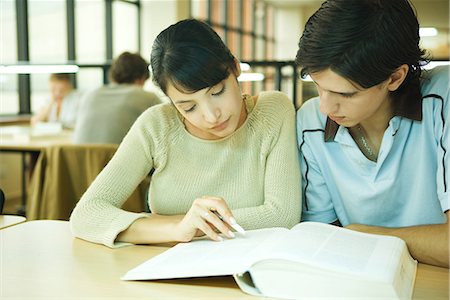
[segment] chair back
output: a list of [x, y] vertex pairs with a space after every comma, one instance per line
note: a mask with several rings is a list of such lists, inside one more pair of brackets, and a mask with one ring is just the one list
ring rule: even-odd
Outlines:
[[[83, 194], [92, 182], [113, 156], [117, 149], [118, 145], [114, 144], [94, 144], [78, 145], [71, 144], [67, 145], [59, 145], [51, 146], [42, 151], [38, 159], [29, 187], [26, 210], [26, 215], [28, 220], [44, 219], [69, 220], [72, 211]], [[144, 212], [145, 192], [148, 187], [149, 180], [144, 180], [141, 184], [124, 204], [123, 208], [130, 211], [137, 212]]]

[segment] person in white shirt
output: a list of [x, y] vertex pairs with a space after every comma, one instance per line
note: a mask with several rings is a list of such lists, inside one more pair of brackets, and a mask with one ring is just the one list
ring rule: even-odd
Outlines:
[[55, 74], [51, 74], [49, 80], [49, 84], [51, 96], [47, 103], [31, 118], [31, 125], [34, 125], [39, 122], [60, 122], [64, 127], [71, 128], [75, 127], [80, 97], [80, 93], [75, 90], [71, 81], [70, 74], [62, 73], [57, 73]]

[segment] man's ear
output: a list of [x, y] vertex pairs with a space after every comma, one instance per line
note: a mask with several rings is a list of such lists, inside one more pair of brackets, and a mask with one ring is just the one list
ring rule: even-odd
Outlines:
[[234, 59], [235, 65], [235, 74], [236, 78], [240, 76], [241, 74], [241, 69], [239, 59], [238, 61], [235, 57]]
[[403, 64], [393, 73], [392, 73], [387, 82], [387, 86], [388, 90], [392, 92], [398, 89], [399, 87], [404, 81], [407, 75], [409, 70], [409, 66], [407, 64]]

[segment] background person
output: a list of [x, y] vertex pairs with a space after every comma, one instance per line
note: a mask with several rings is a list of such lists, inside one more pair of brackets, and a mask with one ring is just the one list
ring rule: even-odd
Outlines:
[[90, 143], [108, 143], [119, 144], [136, 120], [145, 110], [154, 105], [161, 103], [159, 97], [154, 94], [143, 90], [144, 83], [149, 77], [148, 63], [138, 54], [134, 54], [127, 52], [123, 52], [112, 64], [109, 75], [110, 79], [112, 83], [106, 86], [101, 87], [88, 93], [83, 99], [81, 105], [73, 139], [75, 143], [83, 144]]
[[429, 72], [422, 71], [422, 67], [426, 62], [424, 51], [419, 48], [419, 25], [410, 3], [405, 0], [334, 0], [324, 2], [308, 21], [300, 41], [296, 60], [301, 69], [302, 76], [309, 74], [315, 83], [320, 96], [308, 101], [299, 109], [297, 119], [297, 130], [304, 190], [302, 220], [341, 224], [351, 229], [370, 233], [392, 235], [404, 239], [412, 256], [421, 262], [449, 267], [449, 187], [450, 181], [449, 150], [450, 112], [449, 67], [436, 68]]
[[55, 74], [51, 74], [49, 78], [49, 85], [51, 96], [47, 103], [31, 118], [31, 124], [34, 125], [39, 122], [60, 122], [64, 127], [73, 128], [76, 122], [79, 104], [79, 100], [81, 96], [80, 93], [75, 90], [72, 83], [70, 74], [62, 73], [57, 73]]

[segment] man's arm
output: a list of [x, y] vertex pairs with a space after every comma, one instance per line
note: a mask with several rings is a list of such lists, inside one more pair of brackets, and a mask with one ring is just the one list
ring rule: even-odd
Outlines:
[[408, 227], [394, 228], [371, 226], [359, 224], [351, 224], [345, 227], [357, 231], [376, 234], [396, 236], [404, 240], [408, 247], [410, 254], [421, 263], [439, 266], [449, 268], [449, 247], [450, 221], [450, 210], [446, 211], [447, 221], [445, 224], [422, 225]]

